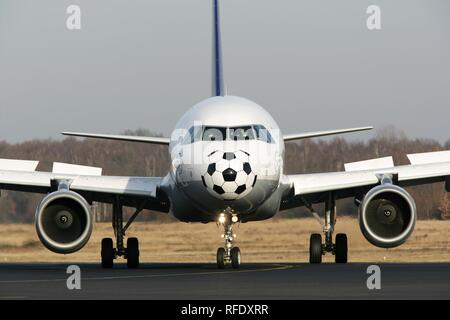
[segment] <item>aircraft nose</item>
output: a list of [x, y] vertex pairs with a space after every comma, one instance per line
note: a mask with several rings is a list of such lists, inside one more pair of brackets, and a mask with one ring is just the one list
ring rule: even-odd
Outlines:
[[206, 172], [202, 176], [203, 183], [208, 192], [217, 198], [225, 200], [236, 200], [245, 196], [251, 191], [256, 182], [257, 176], [252, 170], [250, 163], [250, 155], [247, 151], [239, 150], [232, 152], [226, 152], [217, 150], [208, 155]]

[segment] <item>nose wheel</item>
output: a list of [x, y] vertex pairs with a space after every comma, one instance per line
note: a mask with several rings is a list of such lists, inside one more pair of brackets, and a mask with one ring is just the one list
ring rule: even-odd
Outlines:
[[217, 253], [217, 267], [222, 270], [227, 264], [231, 264], [234, 269], [238, 269], [241, 264], [241, 253], [239, 247], [234, 247], [233, 243], [236, 236], [233, 232], [232, 228], [234, 223], [238, 222], [237, 216], [226, 215], [222, 213], [219, 217], [219, 224], [224, 226], [224, 234], [222, 235], [224, 239], [224, 247], [218, 248]]
[[230, 252], [231, 260], [232, 267], [236, 269], [240, 267], [241, 259], [241, 255], [239, 247], [233, 247]]
[[226, 264], [230, 263], [233, 268], [237, 269], [240, 267], [241, 261], [241, 255], [240, 248], [238, 247], [233, 247], [230, 251], [229, 255], [227, 255], [225, 248], [218, 248], [217, 253], [217, 267], [220, 269], [224, 269], [226, 265]]
[[221, 269], [225, 268], [226, 258], [226, 252], [224, 248], [218, 248], [217, 253], [217, 266], [220, 270]]

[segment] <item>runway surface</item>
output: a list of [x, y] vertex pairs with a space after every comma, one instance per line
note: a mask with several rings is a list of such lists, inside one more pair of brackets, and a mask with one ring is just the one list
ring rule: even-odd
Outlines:
[[68, 264], [0, 264], [0, 299], [233, 299], [376, 299], [450, 299], [450, 263], [410, 264], [379, 264], [381, 271], [381, 290], [369, 290], [366, 285], [368, 264], [349, 264], [345, 265], [327, 264], [318, 265], [300, 264], [265, 264], [244, 264], [240, 270], [229, 269], [219, 270], [213, 264], [143, 264], [140, 269], [128, 270], [124, 264], [118, 264], [115, 269], [105, 270], [96, 264], [80, 264], [81, 272], [81, 290], [68, 290], [66, 284], [68, 275], [66, 271]]

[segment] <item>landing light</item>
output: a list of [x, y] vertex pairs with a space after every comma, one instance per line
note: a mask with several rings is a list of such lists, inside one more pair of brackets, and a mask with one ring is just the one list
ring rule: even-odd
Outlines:
[[219, 223], [224, 224], [226, 220], [226, 218], [224, 214], [220, 214], [219, 219], [218, 218]]
[[239, 218], [238, 219], [237, 215], [233, 215], [232, 218], [232, 222], [234, 223], [238, 222]]

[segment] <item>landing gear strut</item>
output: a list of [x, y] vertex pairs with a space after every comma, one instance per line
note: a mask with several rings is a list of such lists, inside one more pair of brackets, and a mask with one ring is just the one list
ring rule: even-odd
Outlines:
[[233, 232], [233, 224], [238, 221], [237, 215], [222, 213], [219, 217], [219, 224], [224, 226], [224, 233], [222, 236], [224, 239], [224, 247], [218, 248], [217, 253], [217, 265], [219, 269], [225, 268], [226, 264], [231, 263], [231, 266], [236, 269], [240, 267], [241, 261], [241, 253], [239, 247], [234, 247], [233, 242], [236, 236]]
[[143, 208], [137, 208], [135, 212], [124, 227], [123, 224], [123, 207], [119, 197], [116, 197], [113, 206], [113, 215], [112, 224], [116, 240], [116, 248], [114, 248], [112, 238], [103, 238], [101, 244], [101, 259], [103, 268], [112, 268], [114, 264], [114, 260], [121, 256], [127, 259], [127, 264], [128, 268], [139, 268], [139, 243], [137, 238], [133, 237], [128, 238], [126, 248], [124, 245], [125, 232]]
[[[309, 251], [311, 264], [318, 264], [322, 262], [322, 255], [325, 255], [327, 252], [335, 255], [335, 263], [347, 263], [348, 257], [348, 247], [346, 234], [341, 233], [336, 235], [334, 244], [332, 240], [336, 219], [336, 211], [335, 196], [333, 193], [329, 193], [327, 200], [325, 202], [325, 220], [323, 224], [323, 231], [325, 239], [323, 243], [321, 234], [312, 234], [310, 238], [310, 247]], [[309, 209], [312, 210], [312, 208], [309, 204]]]

